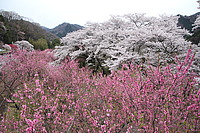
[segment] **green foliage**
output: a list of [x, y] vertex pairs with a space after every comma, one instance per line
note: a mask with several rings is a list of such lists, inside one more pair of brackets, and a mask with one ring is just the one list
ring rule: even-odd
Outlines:
[[33, 39], [29, 39], [29, 41], [34, 47], [34, 49], [44, 50], [48, 48], [48, 44], [46, 39], [41, 38], [35, 41]]
[[49, 49], [53, 49], [55, 46], [59, 46], [60, 44], [60, 39], [57, 38], [55, 39], [51, 42], [48, 42], [48, 47]]
[[56, 46], [60, 45], [60, 40], [59, 39], [55, 39], [52, 41], [47, 40], [43, 38], [42, 38], [35, 40], [34, 40], [30, 38], [28, 41], [34, 46], [34, 49], [44, 50], [50, 48], [48, 49], [52, 49]]

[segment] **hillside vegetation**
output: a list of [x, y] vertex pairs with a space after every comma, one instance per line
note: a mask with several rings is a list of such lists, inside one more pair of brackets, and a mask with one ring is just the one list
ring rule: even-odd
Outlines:
[[[0, 11], [0, 41], [4, 43], [10, 44], [21, 40], [26, 40], [36, 44], [37, 42], [37, 45], [35, 45], [35, 49], [39, 49], [43, 50], [45, 49], [54, 47], [52, 43], [52, 41], [56, 40], [60, 40], [55, 35], [51, 33], [46, 31], [40, 27], [40, 25], [36, 23], [30, 22], [23, 17], [17, 14], [17, 13], [5, 11]], [[45, 40], [42, 43], [41, 39]], [[55, 44], [57, 45], [59, 45], [60, 44]], [[38, 43], [39, 42], [41, 43]]]
[[1, 32], [1, 38], [3, 42], [7, 43], [11, 43], [16, 41], [19, 40], [26, 39], [24, 40], [32, 39], [36, 40], [42, 38], [43, 38], [47, 40], [53, 40], [57, 38], [57, 37], [49, 32], [47, 32], [41, 28], [39, 24], [35, 23], [32, 23], [26, 20], [24, 20], [22, 16], [16, 17], [14, 17], [19, 15], [16, 13], [4, 11], [2, 11], [0, 12]]

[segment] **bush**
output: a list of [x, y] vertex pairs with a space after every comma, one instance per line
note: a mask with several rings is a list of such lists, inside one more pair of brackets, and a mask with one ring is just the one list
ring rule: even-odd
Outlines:
[[[32, 63], [31, 67], [35, 68], [33, 64], [40, 65], [46, 64], [44, 69], [36, 69], [33, 72], [34, 76], [30, 77], [32, 79], [21, 78], [20, 82], [24, 84], [14, 89], [11, 97], [5, 97], [9, 105], [7, 110], [4, 114], [0, 123], [0, 132], [25, 132], [29, 133], [36, 132], [96, 132], [182, 132], [198, 131], [199, 127], [198, 108], [199, 110], [199, 96], [200, 92], [196, 85], [195, 76], [188, 72], [188, 70], [194, 58], [190, 50], [184, 61], [178, 63], [175, 70], [172, 66], [154, 68], [154, 67], [145, 68], [141, 66], [136, 66], [124, 64], [122, 70], [114, 71], [108, 76], [102, 76], [102, 74], [92, 75], [90, 70], [83, 68], [78, 68], [78, 64], [74, 61], [67, 59], [61, 64], [57, 66], [53, 66], [48, 63], [38, 63], [38, 60], [30, 59]], [[20, 72], [17, 67], [12, 67], [12, 71]], [[50, 56], [44, 56], [40, 58], [45, 60]], [[12, 104], [16, 104], [19, 108], [14, 108]], [[1, 70], [4, 75], [8, 73]]]
[[48, 44], [46, 39], [41, 38], [35, 41], [31, 39], [29, 39], [30, 43], [34, 46], [34, 49], [41, 50], [49, 49], [48, 48]]

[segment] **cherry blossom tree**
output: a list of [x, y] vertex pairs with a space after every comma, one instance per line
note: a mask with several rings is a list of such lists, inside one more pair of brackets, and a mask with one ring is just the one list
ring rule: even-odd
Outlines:
[[193, 25], [194, 26], [193, 29], [194, 30], [200, 27], [200, 16], [198, 15]]
[[[198, 15], [193, 25], [194, 26], [193, 29], [194, 30], [200, 27], [200, 16]], [[199, 8], [200, 10], [200, 0], [197, 1], [199, 4], [198, 10]]]
[[[200, 64], [199, 66], [200, 62], [200, 43], [197, 45], [192, 45], [190, 46], [193, 50], [194, 51], [196, 52], [196, 56], [193, 64], [191, 68], [192, 70], [193, 68], [193, 72], [194, 71], [200, 75]], [[192, 30], [194, 31], [200, 28], [200, 15], [198, 15], [193, 25], [193, 29]], [[199, 3], [198, 9], [200, 9], [200, 0], [196, 1]]]
[[169, 16], [163, 15], [158, 18], [154, 17], [148, 17], [143, 14], [127, 14], [122, 16], [112, 16], [107, 22], [101, 23], [88, 23], [84, 29], [69, 34], [62, 38], [61, 42], [65, 45], [63, 46], [57, 46], [55, 50], [55, 56], [59, 58], [56, 62], [59, 62], [67, 56], [71, 57], [73, 59], [84, 58], [86, 64], [93, 67], [97, 64], [101, 64], [103, 67], [107, 66], [112, 70], [118, 68], [120, 64], [128, 61], [133, 61], [136, 63], [146, 63], [154, 65], [158, 65], [164, 63], [170, 63], [174, 61], [174, 56], [185, 54], [190, 45], [183, 37], [185, 35], [189, 32], [177, 26], [178, 16]]
[[14, 44], [18, 46], [18, 48], [23, 50], [32, 51], [34, 50], [34, 46], [27, 41], [23, 40], [21, 41], [16, 41]]

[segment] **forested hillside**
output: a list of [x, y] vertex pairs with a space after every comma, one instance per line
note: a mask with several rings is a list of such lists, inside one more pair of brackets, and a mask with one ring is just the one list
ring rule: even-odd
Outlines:
[[198, 16], [199, 14], [200, 16], [200, 12], [194, 14], [193, 15], [187, 16], [186, 15], [184, 16], [180, 14], [178, 15], [179, 17], [178, 22], [178, 26], [182, 26], [181, 27], [186, 29], [190, 31], [191, 32], [192, 32], [192, 28], [195, 21]]
[[[4, 43], [10, 44], [17, 41], [24, 40], [30, 41], [32, 43], [37, 43], [37, 46], [34, 47], [37, 49], [44, 49], [53, 47], [52, 41], [57, 40], [60, 40], [55, 35], [42, 29], [39, 24], [32, 22], [30, 22], [25, 18], [21, 16], [14, 12], [2, 11], [0, 11], [0, 41], [2, 41]], [[60, 41], [56, 41], [58, 42]], [[42, 40], [44, 41], [41, 41]]]
[[[32, 39], [36, 40], [40, 38], [43, 38], [47, 40], [52, 40], [57, 38], [57, 37], [49, 32], [47, 32], [41, 28], [39, 24], [35, 23], [32, 23], [23, 19], [23, 17], [14, 18], [16, 17], [14, 16], [18, 16], [18, 14], [10, 12], [2, 11], [0, 12], [0, 16], [1, 28], [5, 27], [4, 28], [4, 30], [0, 32], [3, 37], [3, 41], [6, 43], [10, 43], [15, 41], [24, 39], [29, 40], [27, 39]], [[13, 17], [8, 17], [11, 16]]]

